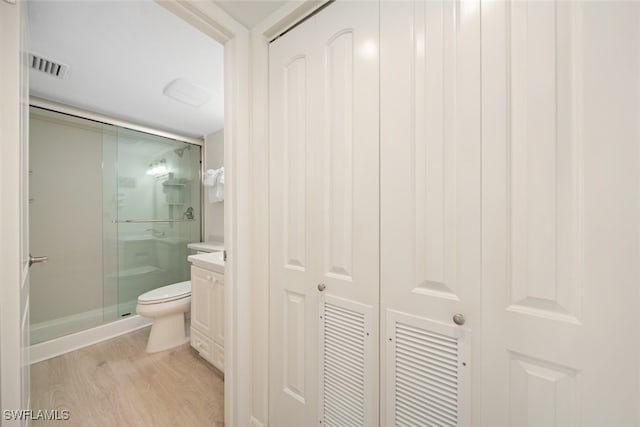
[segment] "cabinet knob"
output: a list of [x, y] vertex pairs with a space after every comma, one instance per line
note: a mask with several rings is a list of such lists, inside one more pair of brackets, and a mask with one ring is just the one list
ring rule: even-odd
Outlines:
[[452, 319], [455, 324], [460, 326], [464, 324], [466, 320], [463, 314], [461, 313], [456, 313], [455, 315], [454, 313], [453, 319]]
[[326, 289], [326, 285], [323, 283], [319, 283], [317, 286], [318, 291], [322, 292], [323, 291]]

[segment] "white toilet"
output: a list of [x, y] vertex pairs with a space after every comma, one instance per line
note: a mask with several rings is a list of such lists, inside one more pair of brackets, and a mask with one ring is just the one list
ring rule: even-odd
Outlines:
[[161, 287], [147, 292], [138, 297], [136, 311], [140, 316], [154, 319], [145, 351], [149, 353], [161, 351], [186, 343], [189, 339], [185, 329], [185, 313], [190, 310], [191, 296], [191, 281], [186, 281]]

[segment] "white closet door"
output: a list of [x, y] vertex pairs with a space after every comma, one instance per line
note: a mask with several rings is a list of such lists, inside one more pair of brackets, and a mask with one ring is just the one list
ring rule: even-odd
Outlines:
[[638, 286], [639, 150], [640, 41], [638, 3], [628, 2], [513, 1], [485, 3], [482, 10], [483, 68], [483, 312], [483, 426], [638, 426], [639, 384]]
[[[477, 387], [479, 361], [480, 297], [481, 262], [480, 253], [480, 34], [479, 1], [381, 2], [381, 323], [384, 334], [381, 346], [382, 424], [390, 426], [416, 425], [463, 426], [471, 425], [472, 411], [471, 386]], [[464, 315], [465, 323], [461, 327], [452, 321], [456, 312]]]
[[270, 426], [316, 425], [317, 408], [317, 369], [318, 291], [312, 288], [314, 279], [319, 276], [312, 252], [313, 210], [317, 207], [313, 205], [311, 181], [315, 173], [314, 152], [315, 144], [312, 126], [314, 93], [312, 70], [317, 66], [311, 53], [312, 21], [305, 26], [299, 26], [270, 46], [270, 311]]
[[379, 204], [378, 193], [379, 170], [378, 97], [378, 5], [373, 2], [336, 2], [274, 42], [270, 49], [270, 287], [270, 424], [274, 426], [357, 425], [377, 425], [378, 419]]

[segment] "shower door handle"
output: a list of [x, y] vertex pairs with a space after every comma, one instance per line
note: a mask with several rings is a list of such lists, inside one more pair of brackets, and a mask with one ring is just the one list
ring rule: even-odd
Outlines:
[[47, 256], [43, 256], [35, 257], [30, 254], [29, 257], [29, 267], [30, 267], [34, 264], [41, 263], [45, 263], [48, 261], [48, 257]]

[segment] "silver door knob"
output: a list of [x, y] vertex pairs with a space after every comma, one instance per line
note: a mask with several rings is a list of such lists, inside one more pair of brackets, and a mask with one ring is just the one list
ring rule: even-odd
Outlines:
[[457, 325], [464, 325], [465, 321], [465, 319], [464, 315], [460, 313], [456, 313], [453, 317], [453, 322]]
[[323, 291], [326, 289], [326, 285], [323, 283], [319, 283], [317, 287], [318, 291], [322, 292]]
[[29, 255], [29, 266], [30, 268], [33, 264], [40, 263], [45, 263], [48, 261], [48, 257], [46, 256], [35, 257], [31, 255]]

